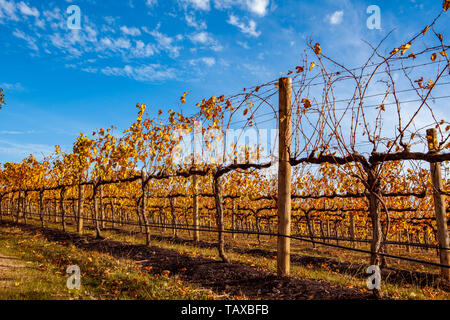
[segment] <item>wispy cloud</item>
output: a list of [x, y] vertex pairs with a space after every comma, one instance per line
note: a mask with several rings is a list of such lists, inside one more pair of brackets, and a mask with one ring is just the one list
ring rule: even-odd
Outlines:
[[102, 69], [101, 72], [106, 75], [111, 76], [121, 76], [130, 78], [139, 81], [147, 82], [166, 80], [175, 78], [176, 73], [174, 69], [164, 67], [158, 64], [149, 64], [135, 67], [133, 66], [127, 65], [121, 68], [119, 67], [107, 67]]
[[134, 27], [130, 27], [130, 28], [126, 26], [122, 26], [120, 29], [125, 35], [136, 36], [137, 36], [141, 35], [141, 31], [138, 28]]
[[338, 11], [336, 11], [332, 14], [328, 16], [328, 20], [330, 24], [336, 25], [342, 23], [344, 14], [344, 11], [342, 10]]
[[158, 2], [158, 0], [146, 0], [146, 2], [145, 2], [148, 7], [152, 8], [156, 6]]
[[2, 88], [9, 91], [23, 91], [24, 89], [25, 88], [21, 85], [22, 84], [17, 82], [17, 83], [14, 84], [10, 83], [2, 83], [0, 84], [0, 88]]
[[26, 34], [23, 31], [16, 29], [13, 33], [14, 36], [20, 39], [21, 39], [25, 40], [29, 48], [35, 51], [38, 51], [39, 49], [37, 45], [36, 44], [37, 39], [33, 38], [33, 37]]
[[269, 0], [246, 0], [246, 3], [249, 10], [250, 11], [256, 14], [261, 16], [265, 16], [267, 12], [267, 9], [269, 4]]
[[216, 63], [216, 59], [213, 57], [202, 57], [204, 58], [194, 59], [190, 60], [190, 64], [195, 66], [201, 63], [209, 67], [211, 67], [215, 65]]
[[203, 21], [197, 21], [197, 20], [194, 15], [191, 15], [186, 12], [185, 15], [185, 19], [188, 26], [193, 27], [198, 30], [202, 30], [207, 28], [207, 24]]
[[18, 7], [21, 13], [25, 15], [31, 16], [38, 17], [40, 14], [38, 9], [34, 7], [29, 7], [26, 3], [22, 2], [21, 1], [18, 5]]
[[4, 140], [0, 140], [0, 153], [11, 155], [19, 157], [25, 157], [31, 154], [38, 156], [47, 155], [53, 153], [53, 146], [41, 144], [27, 143], [17, 143], [9, 141]]
[[227, 9], [237, 6], [254, 14], [261, 17], [265, 16], [268, 12], [270, 1], [268, 0], [214, 0], [214, 4], [215, 8], [220, 10]]
[[18, 21], [19, 19], [16, 13], [17, 13], [17, 6], [15, 2], [13, 1], [4, 0], [0, 0], [0, 24], [2, 24], [6, 21], [3, 20], [9, 20]]
[[224, 48], [219, 44], [219, 42], [215, 40], [211, 34], [207, 32], [199, 32], [193, 34], [189, 36], [190, 40], [195, 44], [201, 44], [209, 47], [214, 51], [220, 51]]
[[158, 25], [155, 30], [149, 30], [145, 27], [142, 28], [145, 32], [153, 36], [157, 42], [157, 49], [165, 51], [169, 53], [169, 55], [173, 58], [177, 58], [180, 54], [181, 47], [175, 44], [178, 39], [175, 37], [171, 37], [159, 31], [160, 25]]
[[230, 16], [227, 22], [232, 25], [238, 27], [241, 31], [242, 33], [255, 37], [259, 37], [261, 33], [262, 32], [256, 31], [257, 23], [253, 20], [249, 20], [248, 24], [244, 24], [246, 23], [240, 21], [238, 17], [234, 15], [230, 15]]
[[190, 6], [196, 9], [203, 10], [207, 11], [210, 10], [210, 0], [178, 0], [185, 6]]

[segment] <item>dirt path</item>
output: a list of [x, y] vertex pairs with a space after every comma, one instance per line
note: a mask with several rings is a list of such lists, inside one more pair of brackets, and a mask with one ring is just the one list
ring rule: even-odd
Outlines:
[[20, 268], [25, 268], [21, 261], [17, 258], [12, 256], [8, 256], [0, 253], [0, 290], [5, 288], [14, 286], [16, 281], [19, 279], [18, 273]]

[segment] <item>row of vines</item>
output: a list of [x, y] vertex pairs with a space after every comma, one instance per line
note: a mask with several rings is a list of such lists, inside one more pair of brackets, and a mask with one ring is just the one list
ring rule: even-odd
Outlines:
[[[100, 238], [106, 226], [117, 227], [135, 223], [146, 236], [146, 242], [150, 246], [152, 228], [171, 228], [176, 236], [179, 230], [188, 230], [197, 241], [201, 231], [213, 231], [218, 234], [219, 256], [227, 262], [224, 235], [242, 232], [286, 238], [297, 236], [313, 245], [341, 241], [370, 243], [370, 264], [384, 266], [388, 244], [401, 244], [436, 249], [448, 255], [448, 229], [443, 235], [442, 216], [437, 216], [434, 202], [448, 194], [450, 182], [445, 171], [441, 186], [437, 186], [429, 167], [441, 175], [441, 163], [445, 169], [450, 157], [450, 124], [445, 118], [444, 102], [448, 104], [449, 62], [444, 36], [436, 29], [446, 10], [444, 0], [444, 9], [432, 23], [393, 50], [384, 48], [387, 37], [376, 45], [369, 44], [370, 55], [359, 68], [351, 68], [328, 56], [319, 43], [309, 42], [301, 64], [286, 74], [290, 77], [248, 88], [236, 95], [213, 97], [200, 101], [191, 115], [183, 113], [190, 95], [187, 91], [180, 99], [178, 111], [159, 112], [156, 118], [149, 117], [146, 104], [137, 104], [137, 120], [121, 133], [114, 127], [95, 131], [91, 135], [80, 134], [69, 153], [56, 146], [54, 153], [39, 161], [31, 155], [19, 163], [4, 163], [0, 172], [0, 202], [2, 215], [11, 215], [17, 222], [38, 216], [44, 226], [46, 222], [59, 222], [64, 230], [69, 222], [77, 225], [78, 232], [82, 234], [85, 220], [91, 222]], [[283, 173], [283, 181], [289, 181], [288, 196], [291, 202], [287, 209], [281, 209], [286, 203], [279, 199], [280, 165], [283, 161], [288, 173]], [[276, 127], [283, 130], [269, 143], [262, 143], [261, 133]], [[288, 232], [280, 232], [280, 214], [285, 214]], [[254, 141], [247, 142], [249, 129], [257, 134]], [[179, 146], [184, 143], [191, 146], [188, 152]], [[231, 142], [228, 133], [232, 128], [235, 134]]]

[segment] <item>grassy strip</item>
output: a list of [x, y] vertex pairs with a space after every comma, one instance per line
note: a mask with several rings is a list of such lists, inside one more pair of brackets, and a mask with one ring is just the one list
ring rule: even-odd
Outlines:
[[[164, 272], [160, 275], [149, 274], [129, 260], [123, 259], [118, 260], [108, 255], [94, 252], [86, 252], [66, 243], [49, 242], [39, 233], [26, 232], [17, 228], [8, 228], [0, 225], [0, 250], [2, 254], [18, 258], [25, 267], [19, 269], [14, 276], [13, 284], [0, 290], [0, 300], [31, 300], [35, 299], [44, 300], [58, 300], [81, 299], [85, 300], [112, 299], [177, 300], [195, 299], [200, 300], [216, 298], [210, 290], [201, 289], [184, 283], [175, 277], [170, 276], [169, 272]], [[81, 270], [81, 290], [69, 290], [66, 285], [69, 276], [66, 272], [67, 267], [71, 265], [78, 265]]]
[[[322, 280], [352, 288], [357, 288], [363, 292], [367, 291], [365, 280], [341, 273], [337, 270], [333, 270], [332, 267], [326, 264], [322, 264], [321, 266], [313, 265], [302, 266], [292, 265], [291, 275], [311, 279]], [[448, 292], [430, 287], [421, 287], [407, 284], [402, 286], [401, 285], [384, 282], [382, 285], [383, 293], [393, 299], [444, 300], [450, 300], [450, 296]], [[194, 256], [201, 256], [216, 259], [218, 259], [217, 250], [213, 248], [200, 248], [193, 245], [173, 243], [169, 241], [161, 241], [153, 240], [152, 245], [162, 248], [174, 250]], [[227, 253], [232, 262], [246, 264], [256, 268], [276, 272], [276, 260], [274, 259], [248, 254], [239, 254], [231, 251]], [[145, 244], [143, 235], [129, 235], [108, 231], [104, 231], [103, 235], [113, 240], [136, 244]], [[86, 230], [86, 234], [94, 234], [93, 230]], [[60, 226], [51, 224], [48, 226], [57, 228]], [[316, 256], [323, 256], [319, 254]]]
[[[313, 265], [303, 266], [291, 265], [291, 275], [300, 277], [319, 280], [323, 280], [350, 288], [357, 288], [363, 292], [367, 292], [367, 288], [366, 281], [340, 272], [334, 269], [328, 264], [323, 264], [319, 266]], [[383, 292], [391, 298], [401, 300], [409, 299], [420, 300], [450, 300], [450, 296], [448, 292], [438, 289], [430, 287], [426, 287], [422, 288], [418, 286], [408, 284], [403, 286], [385, 282], [381, 284]], [[276, 272], [276, 260], [274, 259], [254, 255], [237, 253], [230, 251], [226, 253], [229, 259], [235, 263], [241, 263], [266, 271]], [[201, 256], [216, 259], [219, 257], [215, 248], [202, 248], [191, 245], [173, 243], [166, 241], [161, 241], [153, 240], [152, 245], [162, 248], [174, 250], [193, 256]], [[103, 233], [109, 238], [120, 241], [138, 244], [144, 244], [144, 238], [141, 236], [134, 236], [119, 234], [112, 232]]]

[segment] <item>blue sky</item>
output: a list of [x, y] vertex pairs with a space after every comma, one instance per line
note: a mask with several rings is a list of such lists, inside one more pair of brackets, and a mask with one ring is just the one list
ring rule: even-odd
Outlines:
[[[300, 64], [306, 41], [311, 37], [350, 66], [358, 66], [370, 52], [362, 40], [373, 42], [379, 41], [391, 30], [396, 29], [389, 41], [394, 47], [424, 27], [440, 12], [442, 3], [435, 0], [373, 0], [367, 1], [343, 0], [317, 1], [271, 0], [145, 0], [102, 1], [96, 0], [63, 1], [0, 0], [0, 87], [5, 88], [7, 105], [0, 111], [0, 162], [19, 161], [28, 154], [50, 153], [56, 144], [69, 151], [77, 134], [115, 125], [122, 131], [136, 118], [136, 102], [147, 104], [152, 115], [160, 109], [177, 109], [183, 92], [190, 91], [187, 108], [207, 96], [236, 93], [244, 88], [275, 79]], [[369, 5], [378, 5], [381, 10], [381, 30], [369, 30], [365, 24], [369, 15], [365, 12]], [[67, 7], [77, 5], [81, 10], [81, 30], [70, 30], [67, 26]], [[440, 22], [440, 29], [449, 31], [450, 21], [448, 13]]]

